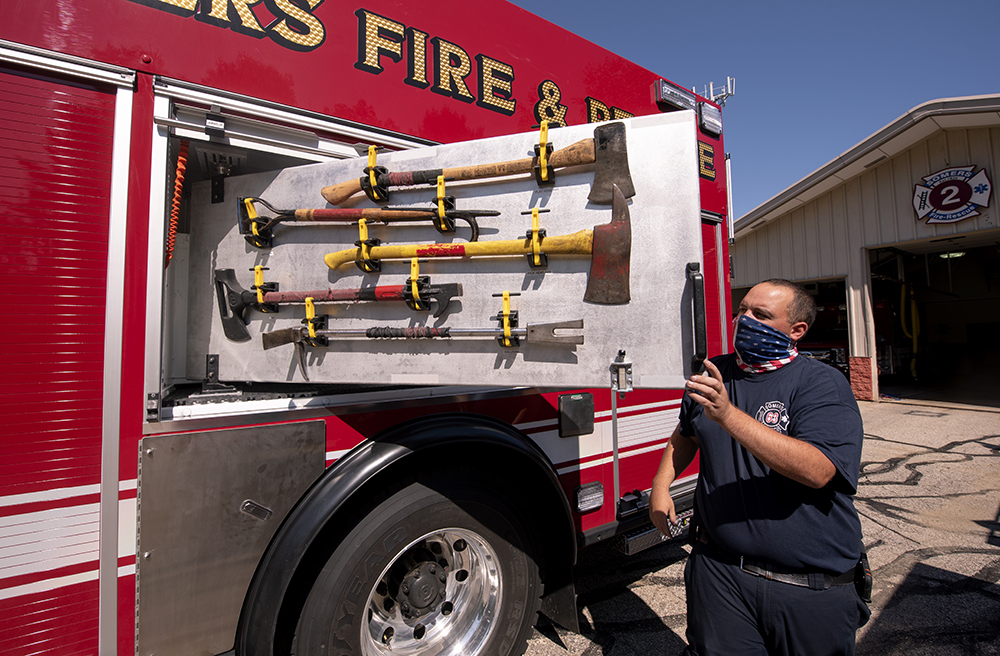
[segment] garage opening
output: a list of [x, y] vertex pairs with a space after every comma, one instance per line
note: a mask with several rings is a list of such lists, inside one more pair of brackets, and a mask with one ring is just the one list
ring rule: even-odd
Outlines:
[[870, 251], [873, 302], [880, 392], [885, 399], [920, 399], [1000, 407], [1000, 278], [1000, 235], [959, 237], [880, 248]]

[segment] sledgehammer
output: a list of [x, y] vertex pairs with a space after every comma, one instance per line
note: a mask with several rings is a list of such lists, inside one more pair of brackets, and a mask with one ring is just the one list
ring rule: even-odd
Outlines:
[[[596, 226], [591, 230], [583, 230], [568, 235], [538, 236], [538, 248], [547, 255], [558, 254], [592, 254], [591, 266], [584, 301], [610, 305], [624, 304], [630, 302], [630, 261], [631, 233], [629, 209], [624, 195], [617, 185], [613, 185], [612, 219], [610, 223]], [[535, 245], [530, 234], [524, 239], [461, 243], [445, 243], [368, 247], [366, 255], [361, 247], [327, 254], [323, 259], [329, 268], [335, 270], [345, 264], [353, 262], [370, 262], [385, 259], [521, 255], [533, 256]]]
[[[579, 141], [567, 147], [553, 151], [547, 160], [553, 169], [579, 165], [596, 164], [594, 183], [588, 197], [590, 201], [599, 204], [610, 204], [612, 200], [612, 186], [617, 184], [626, 198], [634, 196], [635, 192], [628, 165], [625, 127], [623, 123], [616, 122], [600, 125], [594, 129], [594, 137]], [[387, 172], [377, 176], [377, 188], [386, 193], [389, 187], [418, 185], [435, 183], [439, 175], [452, 180], [468, 180], [499, 177], [532, 172], [539, 158], [535, 157], [499, 163], [406, 172]], [[321, 194], [330, 204], [339, 205], [363, 190], [362, 182], [366, 178], [360, 178], [322, 188]]]

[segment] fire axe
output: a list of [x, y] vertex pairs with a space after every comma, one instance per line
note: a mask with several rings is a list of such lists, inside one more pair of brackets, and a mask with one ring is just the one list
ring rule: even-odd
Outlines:
[[627, 304], [630, 300], [630, 270], [631, 230], [629, 209], [624, 193], [614, 184], [611, 223], [595, 226], [593, 230], [582, 230], [572, 234], [546, 237], [541, 230], [534, 234], [530, 231], [524, 240], [504, 240], [450, 244], [434, 244], [360, 247], [326, 254], [323, 261], [334, 271], [344, 264], [355, 262], [364, 270], [375, 270], [380, 259], [394, 259], [520, 255], [526, 255], [530, 264], [538, 266], [535, 256], [558, 254], [592, 255], [591, 264], [584, 300], [592, 303], [610, 305]]
[[[610, 204], [612, 200], [612, 186], [617, 185], [627, 199], [635, 194], [628, 164], [625, 125], [619, 121], [600, 125], [594, 129], [594, 137], [579, 141], [564, 148], [553, 151], [548, 158], [548, 165], [552, 169], [583, 165], [596, 164], [595, 177], [588, 199], [598, 204]], [[387, 198], [389, 187], [434, 184], [440, 175], [449, 180], [469, 180], [500, 177], [533, 172], [539, 161], [539, 156], [506, 162], [439, 169], [402, 172], [379, 172], [376, 176], [376, 191], [379, 198]], [[332, 205], [340, 205], [365, 188], [370, 183], [368, 176], [325, 187], [321, 191], [322, 196]]]
[[312, 298], [314, 303], [337, 303], [403, 301], [412, 309], [420, 311], [433, 310], [433, 317], [439, 317], [446, 311], [453, 298], [463, 296], [461, 283], [430, 284], [429, 277], [421, 276], [405, 285], [379, 286], [357, 289], [330, 289], [310, 291], [278, 291], [276, 283], [264, 283], [268, 287], [258, 290], [246, 290], [239, 285], [233, 269], [215, 270], [215, 280], [218, 303], [224, 331], [227, 338], [234, 341], [246, 341], [251, 338], [245, 323], [245, 312], [248, 307], [271, 313], [277, 312], [279, 304], [305, 303], [307, 298]]

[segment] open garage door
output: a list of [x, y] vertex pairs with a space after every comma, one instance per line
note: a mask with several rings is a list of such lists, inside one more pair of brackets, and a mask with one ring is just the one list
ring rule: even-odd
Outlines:
[[1000, 406], [1000, 344], [996, 339], [1000, 332], [1000, 233], [995, 232], [871, 250], [872, 292], [881, 392], [888, 397], [942, 400], [960, 403]]

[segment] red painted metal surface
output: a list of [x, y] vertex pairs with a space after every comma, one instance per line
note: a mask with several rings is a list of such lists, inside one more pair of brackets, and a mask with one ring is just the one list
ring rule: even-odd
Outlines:
[[0, 380], [0, 395], [5, 399], [0, 412], [5, 429], [0, 470], [0, 496], [99, 483], [103, 355], [111, 137], [114, 103], [113, 94], [33, 76], [0, 71], [0, 115], [6, 127], [0, 139], [0, 203], [5, 209], [4, 239], [0, 241], [0, 262], [4, 269], [5, 288], [14, 292], [5, 305], [5, 320], [0, 323], [0, 342], [4, 351], [5, 374]]
[[[228, 2], [228, 13], [208, 14], [218, 3], [200, 2], [200, 9], [181, 9], [195, 0], [115, 0], [67, 3], [60, 0], [12, 0], [6, 11], [19, 20], [0, 23], [0, 38], [293, 106], [435, 141], [450, 142], [528, 131], [543, 118], [565, 125], [663, 112], [654, 100], [652, 85], [662, 77], [505, 1], [480, 0], [473, 5], [438, 2], [412, 3], [399, 0], [329, 0], [289, 21], [279, 7], [290, 3], [259, 3], [243, 16]], [[706, 142], [716, 145], [713, 168], [718, 172], [717, 180], [703, 181], [702, 192], [708, 210], [725, 212], [724, 155], [720, 140], [705, 135]]]
[[[98, 653], [97, 624], [98, 583], [96, 578], [92, 581], [21, 597], [0, 600], [0, 617], [4, 617], [4, 629], [0, 633], [0, 653], [10, 656], [25, 654], [51, 654], [61, 656], [91, 656]], [[24, 625], [12, 627], [6, 618], [15, 618]]]
[[[18, 551], [20, 566], [3, 570], [0, 589], [29, 591], [46, 587], [45, 581], [92, 575], [96, 581], [12, 598], [18, 610], [0, 608], [0, 615], [10, 618], [0, 638], [0, 652], [7, 654], [95, 653], [97, 637], [97, 536], [91, 525], [101, 465], [106, 274], [114, 93], [20, 71], [0, 69], [0, 119], [5, 127], [0, 139], [0, 205], [5, 208], [5, 237], [0, 242], [0, 262], [9, 296], [0, 330], [5, 372], [0, 379], [0, 418], [5, 428], [0, 450], [0, 497], [9, 497], [4, 509], [14, 542], [7, 548]], [[79, 535], [49, 521], [54, 513], [78, 527]]]

